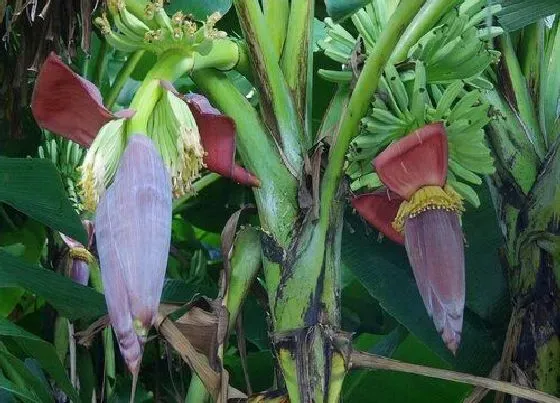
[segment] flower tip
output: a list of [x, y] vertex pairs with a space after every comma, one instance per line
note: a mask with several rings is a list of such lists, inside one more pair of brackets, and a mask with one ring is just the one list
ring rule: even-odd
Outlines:
[[126, 108], [128, 109], [123, 109], [114, 113], [114, 115], [116, 118], [125, 119], [130, 119], [135, 115], [136, 111], [137, 110], [130, 108]]
[[456, 356], [458, 348], [459, 348], [460, 340], [460, 334], [457, 334], [456, 337], [447, 341], [446, 342], [444, 338], [444, 341], [446, 345], [446, 346], [454, 356]]
[[127, 367], [132, 375], [136, 377], [139, 373], [140, 368], [142, 359], [142, 354], [141, 356], [133, 359], [127, 360], [125, 359]]
[[235, 164], [233, 170], [231, 177], [234, 181], [240, 184], [255, 187], [260, 187], [261, 182], [257, 177], [239, 165]]

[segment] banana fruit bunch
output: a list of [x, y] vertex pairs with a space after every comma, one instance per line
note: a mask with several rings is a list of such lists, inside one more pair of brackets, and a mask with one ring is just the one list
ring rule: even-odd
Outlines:
[[449, 153], [449, 174], [448, 181], [463, 198], [476, 207], [480, 204], [476, 191], [471, 187], [482, 183], [481, 175], [491, 174], [495, 170], [490, 152], [485, 142], [483, 129], [490, 121], [488, 104], [484, 102], [482, 93], [490, 84], [483, 79], [455, 80], [450, 84], [430, 84], [427, 80], [427, 71], [423, 61], [415, 61], [415, 69], [399, 73], [394, 65], [388, 64], [380, 81], [378, 90], [372, 101], [372, 107], [368, 115], [362, 121], [362, 133], [352, 141], [347, 157], [348, 161], [346, 172], [351, 177], [351, 187], [354, 192], [362, 188], [373, 189], [379, 187], [381, 183], [370, 161], [392, 142], [404, 136], [411, 131], [430, 123], [438, 121], [443, 121], [448, 135]]
[[75, 209], [78, 211], [82, 211], [77, 184], [80, 179], [78, 168], [81, 164], [85, 153], [83, 149], [76, 143], [67, 140], [58, 136], [54, 136], [48, 132], [44, 132], [45, 136], [44, 142], [38, 148], [38, 157], [50, 160], [57, 168], [61, 174], [64, 186]]
[[[437, 25], [425, 34], [409, 51], [408, 60], [421, 60], [426, 66], [427, 80], [431, 83], [447, 83], [456, 79], [465, 79], [476, 77], [499, 57], [499, 52], [489, 49], [489, 41], [503, 32], [502, 28], [492, 25], [492, 17], [502, 9], [499, 4], [487, 5], [488, 0], [466, 0], [459, 6], [453, 8], [441, 18]], [[328, 57], [342, 65], [342, 71], [319, 70], [319, 75], [329, 81], [341, 83], [350, 81], [354, 75], [351, 69], [352, 54], [356, 51], [359, 43], [363, 43], [362, 53], [371, 54], [380, 33], [386, 25], [398, 2], [391, 0], [375, 0], [370, 4], [352, 15], [351, 19], [360, 37], [356, 39], [340, 25], [336, 24], [329, 18], [325, 19], [327, 37], [317, 43]]]
[[164, 0], [107, 0], [109, 15], [105, 13], [95, 19], [96, 24], [110, 45], [116, 49], [126, 52], [133, 52], [137, 50], [145, 50], [158, 54], [174, 48], [183, 50], [188, 49], [204, 54], [211, 50], [212, 40], [225, 37], [227, 33], [216, 30], [215, 25], [221, 18], [221, 14], [217, 12], [209, 16], [206, 22], [200, 25], [179, 11], [170, 17], [163, 8]]
[[[353, 73], [349, 68], [353, 52], [357, 49], [358, 43], [358, 39], [356, 39], [340, 25], [333, 22], [331, 18], [327, 17], [324, 21], [326, 26], [326, 30], [327, 36], [322, 40], [318, 42], [319, 46], [328, 57], [337, 62], [342, 64], [342, 71], [319, 69], [318, 74], [326, 80], [336, 82], [348, 82], [352, 79]], [[371, 54], [378, 37], [398, 4], [398, 1], [392, 0], [381, 0], [374, 1], [363, 9], [359, 10], [350, 17], [359, 34], [359, 37], [365, 48], [365, 54]]]
[[488, 48], [488, 42], [493, 38], [503, 33], [503, 28], [492, 25], [492, 17], [501, 10], [501, 4], [486, 5], [488, 0], [470, 0], [463, 3], [449, 12], [441, 19], [440, 23], [422, 37], [411, 49], [408, 55], [409, 59], [423, 61], [426, 66], [427, 75], [430, 83], [443, 83], [458, 79], [465, 79], [477, 76], [492, 63], [498, 60], [500, 53]]

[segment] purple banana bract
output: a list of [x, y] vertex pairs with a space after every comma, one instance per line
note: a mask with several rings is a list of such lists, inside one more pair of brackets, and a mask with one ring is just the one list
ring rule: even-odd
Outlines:
[[123, 155], [113, 183], [102, 197], [97, 210], [96, 219], [97, 244], [106, 300], [112, 325], [116, 334], [121, 352], [131, 372], [138, 373], [146, 337], [155, 320], [162, 291], [171, 237], [172, 196], [170, 176], [158, 152], [150, 139], [143, 135], [131, 135]]

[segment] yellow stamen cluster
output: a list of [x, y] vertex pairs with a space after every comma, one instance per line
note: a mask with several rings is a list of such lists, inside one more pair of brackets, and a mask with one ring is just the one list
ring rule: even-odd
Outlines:
[[189, 20], [185, 20], [183, 24], [185, 33], [189, 35], [190, 36], [194, 35], [198, 29], [198, 28], [195, 22]]
[[172, 178], [172, 184], [174, 196], [178, 198], [192, 191], [192, 183], [194, 179], [198, 178], [200, 174], [200, 170], [203, 165], [204, 150], [201, 145], [199, 132], [197, 127], [191, 127], [181, 126], [179, 130], [180, 134], [177, 140], [177, 147], [179, 155], [179, 163], [177, 169]]
[[111, 26], [108, 20], [106, 13], [102, 13], [102, 15], [101, 16], [96, 18], [95, 20], [95, 24], [99, 27], [102, 34], [105, 35], [109, 34], [111, 31]]
[[155, 0], [153, 1], [155, 8], [155, 10], [156, 12], [161, 10], [162, 9], [163, 9], [164, 4], [163, 0]]
[[181, 26], [185, 20], [185, 16], [183, 12], [181, 11], [176, 11], [178, 12], [174, 13], [171, 19], [173, 25], [177, 26]]
[[80, 188], [80, 195], [83, 202], [83, 206], [86, 211], [95, 211], [98, 201], [99, 197], [99, 193], [98, 184], [95, 179], [95, 176], [93, 168], [93, 164], [82, 167], [82, 177], [79, 183]]
[[215, 12], [209, 16], [206, 23], [205, 27], [206, 31], [206, 36], [211, 39], [221, 39], [227, 37], [227, 33], [219, 30], [214, 27], [215, 25], [222, 17], [221, 13]]
[[145, 33], [144, 37], [144, 41], [148, 43], [153, 43], [153, 42], [162, 40], [163, 36], [161, 28], [156, 30], [151, 30]]
[[90, 264], [92, 263], [94, 258], [93, 257], [91, 253], [86, 249], [82, 247], [75, 247], [70, 249], [69, 253], [69, 257], [73, 259], [78, 259]]
[[145, 7], [144, 9], [144, 13], [145, 17], [149, 20], [152, 20], [154, 17], [156, 11], [156, 7], [154, 3], [150, 2], [148, 2]]
[[453, 211], [459, 213], [464, 211], [462, 199], [460, 195], [449, 185], [445, 185], [445, 187], [435, 186], [425, 186], [416, 191], [409, 200], [402, 202], [395, 219], [392, 224], [393, 228], [401, 233], [404, 229], [405, 219], [412, 218], [425, 211], [430, 210], [440, 210]]

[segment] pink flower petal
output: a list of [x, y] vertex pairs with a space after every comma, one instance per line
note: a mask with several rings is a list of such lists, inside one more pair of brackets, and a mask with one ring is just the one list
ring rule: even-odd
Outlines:
[[402, 200], [399, 196], [385, 189], [373, 193], [363, 194], [354, 197], [351, 201], [352, 205], [361, 216], [369, 223], [390, 239], [403, 245], [404, 241], [403, 235], [394, 229], [392, 225]]
[[155, 321], [163, 287], [171, 236], [172, 201], [171, 179], [159, 153], [150, 139], [143, 135], [132, 135], [122, 157], [113, 183], [101, 198], [96, 215], [96, 235], [101, 267], [101, 271], [109, 315], [117, 337], [121, 351], [132, 373], [138, 369], [146, 334]]
[[410, 198], [415, 191], [424, 186], [431, 185], [444, 186], [447, 174], [447, 158], [448, 154], [447, 139], [443, 123], [434, 123], [423, 127], [414, 131], [388, 147], [374, 159], [374, 167], [382, 182], [391, 190], [406, 199]]
[[[82, 223], [85, 229], [88, 236], [88, 244], [87, 249], [90, 250], [93, 242], [94, 230], [94, 226], [92, 221], [88, 220], [82, 220]], [[70, 248], [83, 247], [81, 248], [85, 247], [79, 242], [70, 237], [69, 237], [62, 233], [60, 235], [65, 244]]]
[[428, 210], [412, 218], [408, 218], [405, 223], [405, 245], [418, 287], [428, 313], [432, 317], [436, 328], [448, 348], [455, 353], [460, 343], [465, 299], [465, 277], [463, 236], [457, 212], [441, 210]]
[[197, 94], [190, 94], [185, 97], [190, 107], [200, 132], [202, 145], [206, 153], [203, 161], [209, 170], [230, 178], [239, 183], [245, 185], [258, 187], [260, 183], [259, 179], [243, 168], [235, 163], [235, 155], [236, 149], [235, 140], [236, 132], [234, 120], [220, 113], [217, 109], [213, 108], [205, 97]]
[[101, 94], [94, 84], [82, 78], [65, 65], [56, 54], [51, 53], [44, 62], [37, 77], [31, 105], [33, 115], [39, 126], [49, 130], [73, 141], [85, 147], [89, 147], [101, 127], [109, 121], [114, 116], [102, 105]]

